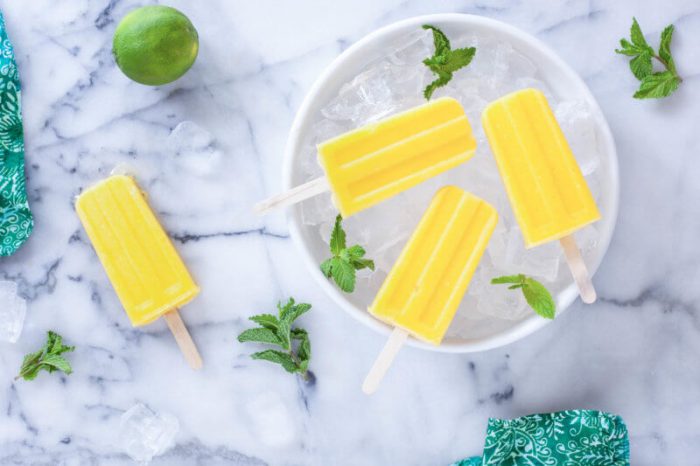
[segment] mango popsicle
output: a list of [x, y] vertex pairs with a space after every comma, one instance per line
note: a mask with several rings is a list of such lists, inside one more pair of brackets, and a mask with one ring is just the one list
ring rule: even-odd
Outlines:
[[259, 214], [273, 208], [290, 205], [330, 189], [333, 195], [333, 201], [344, 218], [368, 208], [470, 159], [474, 154], [476, 143], [469, 123], [462, 107], [455, 99], [444, 97], [336, 137], [318, 145], [318, 160], [325, 172], [325, 176], [262, 202], [255, 207]]
[[536, 89], [525, 89], [505, 96], [489, 104], [482, 115], [483, 125], [508, 194], [516, 218], [522, 231], [526, 246], [530, 248], [554, 240], [560, 240], [584, 301], [595, 301], [595, 292], [572, 236], [573, 232], [602, 218], [578, 165], [562, 131], [544, 95]]
[[133, 326], [145, 325], [164, 315], [191, 365], [201, 367], [201, 360], [192, 341], [177, 312], [177, 308], [187, 303], [199, 293], [199, 288], [194, 282], [170, 240], [147, 203], [142, 192], [131, 177], [116, 174], [85, 190], [75, 201], [77, 213], [110, 280]]
[[483, 200], [454, 186], [446, 186], [438, 191], [369, 308], [369, 313], [396, 328], [364, 382], [363, 391], [370, 394], [377, 388], [380, 381], [408, 334], [436, 345], [440, 343], [455, 314], [475, 270], [481, 259], [498, 220], [497, 212], [492, 206]]

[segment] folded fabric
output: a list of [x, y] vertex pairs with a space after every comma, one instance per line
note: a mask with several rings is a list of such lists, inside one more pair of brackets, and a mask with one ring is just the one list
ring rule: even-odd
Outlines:
[[3, 17], [0, 12], [0, 255], [7, 256], [15, 252], [28, 238], [33, 228], [33, 219], [29, 207], [25, 187], [23, 128], [21, 116], [20, 83], [12, 46], [8, 38]]
[[489, 419], [483, 457], [471, 457], [453, 464], [452, 466], [528, 465], [541, 466], [629, 466], [629, 445], [627, 428], [621, 417], [603, 412], [591, 410], [571, 410], [545, 414], [534, 414], [511, 420]]

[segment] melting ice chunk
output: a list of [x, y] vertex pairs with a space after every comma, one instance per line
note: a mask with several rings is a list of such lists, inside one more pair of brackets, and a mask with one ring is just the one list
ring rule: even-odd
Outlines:
[[18, 340], [23, 328], [26, 312], [26, 301], [17, 294], [17, 284], [12, 281], [0, 281], [0, 341], [14, 343]]
[[154, 457], [163, 453], [172, 446], [175, 437], [179, 429], [179, 421], [173, 416], [166, 413], [157, 413], [142, 403], [138, 403], [125, 412], [121, 417], [119, 432], [119, 442], [122, 449], [134, 460], [142, 464], [147, 464]]
[[260, 393], [256, 396], [247, 404], [246, 408], [250, 421], [251, 434], [265, 445], [269, 447], [283, 447], [291, 444], [297, 437], [297, 426], [279, 394], [269, 390]]
[[179, 164], [185, 168], [190, 172], [200, 175], [207, 175], [212, 173], [220, 161], [222, 157], [221, 151], [217, 149], [214, 138], [208, 131], [192, 121], [183, 121], [176, 126], [171, 132], [167, 139], [167, 146]]

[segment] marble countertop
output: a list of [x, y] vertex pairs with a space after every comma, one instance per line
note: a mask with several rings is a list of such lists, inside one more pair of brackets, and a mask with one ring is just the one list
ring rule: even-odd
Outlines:
[[[37, 221], [33, 236], [14, 257], [0, 259], [0, 278], [16, 281], [28, 303], [28, 317], [19, 343], [0, 345], [0, 464], [128, 464], [129, 460], [115, 443], [120, 413], [138, 401], [178, 417], [181, 426], [176, 445], [152, 464], [323, 465], [445, 465], [459, 458], [481, 453], [487, 417], [506, 417], [571, 408], [604, 409], [624, 416], [630, 432], [633, 465], [693, 464], [700, 453], [700, 241], [700, 54], [697, 47], [700, 13], [697, 0], [607, 2], [590, 0], [516, 2], [512, 0], [431, 2], [408, 0], [335, 2], [313, 1], [169, 1], [188, 15], [200, 31], [201, 53], [192, 71], [175, 84], [152, 89], [126, 80], [109, 56], [115, 21], [141, 2], [131, 0], [36, 0], [29, 2], [0, 0], [17, 56], [22, 80], [29, 199]], [[615, 136], [620, 159], [621, 197], [619, 220], [610, 249], [594, 280], [601, 299], [587, 308], [578, 302], [548, 327], [512, 345], [479, 354], [452, 355], [405, 349], [377, 394], [366, 398], [358, 386], [384, 339], [337, 309], [303, 269], [281, 214], [261, 219], [250, 214], [250, 205], [281, 186], [281, 155], [294, 114], [315, 78], [347, 46], [380, 26], [411, 16], [436, 12], [461, 12], [489, 16], [520, 27], [547, 43], [584, 78], [600, 103]], [[122, 162], [135, 168], [154, 206], [204, 292], [182, 312], [205, 359], [205, 369], [196, 374], [185, 365], [163, 321], [138, 330], [131, 328], [73, 212], [73, 196]], [[308, 387], [271, 364], [249, 360], [250, 349], [235, 341], [250, 314], [270, 310], [289, 295], [315, 306], [302, 322], [311, 333], [316, 384]], [[668, 22], [677, 25], [674, 47], [678, 68], [685, 81], [675, 95], [663, 101], [640, 101], [630, 98], [636, 85], [624, 59], [613, 52], [619, 38], [627, 33], [633, 14], [654, 39]], [[40, 344], [47, 329], [55, 329], [78, 348], [70, 357], [76, 370], [70, 377], [44, 374], [31, 383], [11, 381], [24, 354]], [[214, 169], [203, 173], [183, 167], [166, 148], [169, 132], [182, 120], [192, 120], [210, 132], [222, 156]]]

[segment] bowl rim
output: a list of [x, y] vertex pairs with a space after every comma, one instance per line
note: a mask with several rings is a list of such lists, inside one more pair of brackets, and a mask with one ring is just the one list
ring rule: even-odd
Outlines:
[[[282, 175], [284, 190], [293, 187], [294, 165], [297, 154], [295, 150], [302, 136], [301, 130], [309, 116], [314, 103], [321, 91], [332, 81], [332, 77], [349, 62], [355, 59], [374, 41], [403, 29], [419, 26], [426, 23], [480, 25], [517, 39], [536, 49], [550, 60], [567, 79], [577, 86], [595, 116], [609, 158], [608, 162], [612, 183], [607, 215], [612, 221], [608, 234], [602, 236], [598, 246], [600, 252], [590, 269], [592, 278], [606, 254], [616, 226], [619, 206], [619, 168], [616, 148], [612, 133], [599, 105], [583, 79], [546, 44], [528, 33], [501, 21], [476, 15], [456, 13], [444, 13], [416, 16], [386, 25], [368, 34], [350, 46], [332, 61], [315, 81], [304, 98], [295, 117], [285, 146]], [[304, 262], [316, 281], [338, 306], [357, 320], [377, 332], [388, 337], [392, 327], [374, 318], [365, 310], [360, 309], [345, 298], [342, 293], [323, 276], [302, 238], [298, 206], [287, 209], [287, 223], [291, 238], [301, 253]], [[408, 345], [426, 350], [449, 353], [464, 353], [479, 352], [504, 346], [527, 336], [551, 322], [533, 313], [506, 330], [491, 336], [476, 338], [463, 343], [445, 342], [437, 346], [412, 338], [407, 339]], [[573, 282], [557, 295], [558, 316], [567, 310], [579, 294]]]

